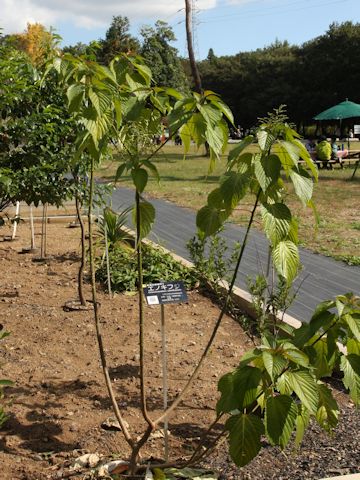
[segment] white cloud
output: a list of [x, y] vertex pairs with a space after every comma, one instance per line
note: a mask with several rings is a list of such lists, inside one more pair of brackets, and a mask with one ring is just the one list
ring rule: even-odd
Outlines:
[[[90, 28], [109, 25], [112, 16], [117, 15], [129, 16], [130, 22], [141, 21], [145, 23], [150, 19], [155, 18], [165, 19], [184, 7], [184, 0], [101, 0], [0, 0], [0, 27], [4, 28], [5, 33], [24, 31], [27, 22], [39, 22], [49, 26], [55, 26], [59, 21], [72, 23], [76, 26]], [[217, 0], [196, 0], [195, 4], [197, 8], [208, 9], [216, 7]]]

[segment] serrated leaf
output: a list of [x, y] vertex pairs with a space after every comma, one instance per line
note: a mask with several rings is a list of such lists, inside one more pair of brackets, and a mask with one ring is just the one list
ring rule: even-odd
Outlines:
[[66, 94], [67, 94], [69, 110], [70, 113], [74, 112], [78, 110], [81, 104], [84, 97], [84, 87], [83, 85], [73, 84], [67, 90]]
[[275, 351], [269, 350], [265, 350], [262, 354], [264, 365], [272, 380], [273, 380], [282, 373], [287, 364], [287, 360], [281, 355]]
[[211, 96], [211, 103], [214, 105], [221, 111], [231, 124], [234, 124], [234, 120], [232, 112], [228, 106], [218, 97], [215, 97]]
[[322, 338], [311, 346], [315, 353], [314, 360], [313, 358], [312, 365], [314, 366], [315, 372], [317, 378], [321, 378], [326, 376], [330, 376], [332, 372], [332, 369], [329, 364], [328, 359], [328, 347], [326, 338]]
[[333, 397], [330, 389], [323, 384], [318, 384], [319, 398], [319, 406], [318, 410], [316, 414], [316, 419], [320, 426], [329, 432], [337, 426], [339, 414], [339, 409], [336, 401]]
[[356, 405], [360, 405], [360, 356], [353, 354], [349, 354], [346, 356], [342, 354], [341, 361], [341, 369], [344, 373], [344, 377], [343, 382], [346, 388], [350, 390], [350, 395], [355, 404]]
[[319, 395], [317, 385], [315, 380], [310, 374], [310, 373], [304, 370], [300, 370], [298, 371], [288, 371], [283, 374], [284, 380], [295, 393], [303, 404], [311, 413], [316, 414], [318, 407]]
[[309, 424], [310, 420], [310, 414], [308, 410], [303, 406], [305, 405], [298, 405], [298, 414], [296, 420], [296, 434], [294, 442], [296, 448], [298, 448], [301, 444], [305, 431]]
[[257, 368], [246, 365], [238, 368], [234, 371], [223, 376], [218, 383], [218, 389], [221, 393], [221, 397], [217, 404], [217, 412], [230, 412], [237, 409], [241, 410], [254, 402], [258, 393], [258, 389], [261, 379], [261, 371]]
[[265, 233], [271, 242], [273, 246], [274, 246], [286, 238], [290, 229], [291, 219], [292, 219], [290, 210], [285, 204], [281, 203], [273, 203], [275, 204], [263, 203], [261, 210]]
[[304, 367], [308, 367], [309, 365], [309, 359], [305, 353], [293, 345], [289, 343], [285, 343], [284, 345], [283, 343], [283, 350], [284, 348], [283, 356], [290, 361], [296, 364]]
[[221, 179], [220, 191], [226, 205], [229, 210], [235, 208], [242, 198], [245, 196], [249, 182], [249, 177], [240, 173], [235, 172], [231, 171], [226, 173]]
[[298, 410], [297, 406], [290, 396], [286, 395], [278, 395], [280, 396], [270, 397], [267, 399], [265, 413], [265, 425], [267, 437], [273, 445], [279, 445], [282, 449], [285, 448], [289, 441], [294, 428], [297, 416]]
[[342, 319], [348, 326], [352, 333], [356, 339], [356, 340], [360, 342], [360, 316], [355, 314], [354, 315], [348, 314], [344, 314], [346, 315], [343, 315]]
[[307, 205], [311, 198], [313, 193], [313, 182], [311, 178], [307, 172], [303, 169], [299, 169], [299, 171], [293, 170], [290, 171], [290, 177], [292, 181], [296, 194], [302, 202], [304, 206]]
[[228, 216], [225, 211], [220, 210], [208, 205], [201, 208], [198, 212], [196, 218], [196, 224], [199, 229], [205, 236], [209, 236], [215, 234], [221, 227]]
[[133, 169], [131, 172], [131, 177], [132, 175], [133, 182], [136, 188], [139, 193], [142, 193], [146, 186], [148, 179], [148, 174], [146, 170], [142, 168], [136, 168], [138, 169]]
[[300, 261], [298, 249], [294, 243], [289, 240], [281, 241], [275, 246], [272, 252], [273, 261], [276, 269], [280, 275], [284, 277], [289, 284], [294, 280], [297, 274], [300, 265]]
[[191, 144], [191, 134], [187, 124], [183, 124], [185, 125], [182, 125], [179, 131], [179, 134], [183, 144], [184, 148], [184, 153], [185, 155], [189, 152]]
[[[155, 209], [152, 204], [142, 199], [139, 204], [140, 222], [140, 239], [146, 237], [151, 230], [153, 224], [155, 220]], [[133, 213], [133, 220], [135, 227], [137, 224], [137, 220], [136, 209], [134, 206]]]
[[213, 126], [217, 125], [220, 121], [222, 117], [222, 113], [221, 110], [217, 109], [215, 105], [213, 104], [206, 104], [202, 105], [200, 104], [199, 103], [198, 108], [204, 119], [207, 125]]
[[355, 339], [351, 338], [349, 339], [348, 340], [346, 345], [347, 353], [350, 354], [354, 354], [360, 356], [360, 342]]
[[263, 192], [264, 192], [273, 184], [277, 182], [280, 177], [281, 163], [279, 159], [276, 155], [271, 155], [267, 157], [259, 156], [254, 158], [258, 159], [254, 163], [254, 169], [255, 175]]
[[226, 427], [229, 432], [229, 449], [230, 455], [235, 464], [242, 467], [249, 463], [258, 453], [260, 451], [261, 445], [260, 439], [262, 434], [264, 433], [264, 426], [260, 418], [250, 414], [242, 414], [229, 418], [226, 423]]

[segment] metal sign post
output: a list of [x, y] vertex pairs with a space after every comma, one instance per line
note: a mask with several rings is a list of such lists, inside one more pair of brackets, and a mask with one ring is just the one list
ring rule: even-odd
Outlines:
[[[144, 294], [148, 305], [160, 305], [161, 309], [161, 327], [162, 349], [162, 369], [163, 391], [163, 397], [164, 411], [166, 411], [168, 404], [167, 362], [166, 337], [165, 304], [187, 302], [188, 299], [184, 285], [182, 281], [178, 281], [176, 282], [162, 282], [151, 284], [144, 288]], [[164, 452], [165, 462], [167, 462], [169, 457], [168, 420], [167, 417], [164, 421]]]

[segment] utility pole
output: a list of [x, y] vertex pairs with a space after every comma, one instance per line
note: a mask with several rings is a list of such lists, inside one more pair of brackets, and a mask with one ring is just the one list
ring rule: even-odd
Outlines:
[[195, 89], [198, 93], [202, 93], [202, 88], [200, 75], [196, 64], [194, 52], [193, 48], [192, 25], [192, 9], [191, 0], [185, 0], [186, 25], [187, 45], [189, 58], [193, 80], [195, 85]]

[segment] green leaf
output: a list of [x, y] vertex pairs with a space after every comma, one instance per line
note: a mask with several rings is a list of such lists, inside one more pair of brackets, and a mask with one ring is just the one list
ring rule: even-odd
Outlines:
[[146, 186], [148, 179], [148, 174], [146, 170], [142, 168], [136, 168], [131, 171], [131, 175], [135, 186], [138, 192], [141, 193], [143, 192]]
[[[151, 230], [153, 224], [155, 220], [155, 209], [152, 204], [144, 200], [142, 200], [139, 205], [140, 219], [140, 239], [146, 237]], [[136, 208], [134, 206], [133, 213], [133, 220], [135, 227], [137, 224]]]
[[260, 148], [264, 153], [268, 154], [269, 151], [275, 139], [275, 137], [270, 133], [264, 129], [260, 129], [259, 131], [258, 129], [257, 135], [258, 143]]
[[347, 353], [350, 354], [354, 354], [360, 356], [360, 342], [355, 339], [351, 338], [349, 339], [348, 340], [346, 345]]
[[199, 229], [205, 236], [209, 236], [215, 234], [221, 227], [226, 219], [228, 215], [225, 211], [218, 210], [218, 209], [208, 205], [201, 208], [198, 212], [196, 218], [196, 224]]
[[269, 187], [277, 182], [280, 177], [281, 167], [281, 163], [279, 159], [276, 155], [271, 155], [267, 157], [259, 156], [255, 156], [254, 169], [255, 175], [263, 192], [265, 193]]
[[274, 246], [286, 238], [290, 229], [291, 219], [291, 213], [289, 209], [285, 204], [281, 203], [273, 203], [275, 204], [263, 203], [261, 210], [265, 233], [271, 242], [273, 246]]
[[83, 85], [73, 84], [67, 90], [66, 94], [67, 94], [69, 110], [70, 113], [77, 111], [78, 111], [84, 97], [84, 87]]
[[221, 194], [228, 209], [232, 209], [235, 208], [242, 198], [245, 196], [249, 182], [249, 177], [245, 175], [231, 171], [226, 173], [220, 180], [221, 184], [220, 189]]
[[355, 404], [356, 405], [360, 405], [360, 356], [352, 353], [346, 356], [342, 354], [341, 361], [341, 369], [344, 373], [344, 377], [343, 382], [346, 388], [350, 390], [350, 395]]
[[304, 205], [306, 206], [311, 199], [313, 192], [313, 182], [311, 178], [307, 172], [303, 169], [299, 169], [299, 171], [293, 170], [290, 171], [290, 177], [294, 186], [295, 192]]
[[218, 389], [221, 393], [221, 397], [218, 402], [216, 407], [218, 413], [223, 412], [230, 412], [237, 409], [241, 410], [254, 402], [256, 398], [261, 380], [261, 370], [255, 367], [246, 365], [238, 368], [234, 371], [223, 376], [218, 383]]
[[115, 182], [117, 182], [121, 177], [126, 169], [126, 163], [121, 163], [123, 164], [120, 164], [116, 172], [115, 178]]
[[184, 148], [184, 153], [186, 154], [189, 152], [191, 144], [191, 134], [189, 128], [187, 124], [185, 124], [180, 128], [179, 133], [180, 137], [182, 141]]
[[211, 98], [211, 103], [215, 106], [221, 111], [231, 124], [234, 124], [234, 120], [232, 112], [228, 106], [218, 97], [216, 99], [212, 97]]
[[329, 432], [337, 426], [339, 413], [339, 409], [336, 401], [333, 397], [330, 389], [323, 384], [318, 384], [319, 398], [319, 406], [318, 410], [316, 414], [316, 419], [320, 426]]
[[328, 328], [334, 321], [336, 319], [336, 315], [332, 313], [325, 309], [328, 304], [330, 303], [324, 302], [318, 306], [318, 310], [316, 310], [309, 323], [307, 324], [304, 323], [300, 328], [295, 330], [293, 342], [297, 347], [303, 347], [314, 335], [318, 333], [320, 335], [323, 330]]
[[288, 371], [283, 374], [283, 378], [288, 385], [295, 393], [300, 400], [311, 413], [316, 414], [318, 408], [319, 396], [317, 385], [315, 380], [310, 374], [310, 373], [304, 370], [297, 371]]
[[246, 137], [238, 143], [235, 147], [230, 150], [228, 157], [228, 164], [229, 164], [233, 165], [234, 163], [238, 158], [246, 147], [248, 147], [253, 141], [254, 137], [251, 135]]
[[309, 365], [309, 358], [304, 352], [297, 348], [292, 344], [287, 342], [283, 344], [283, 356], [290, 361], [296, 364], [304, 367], [308, 367]]
[[258, 453], [261, 448], [261, 444], [260, 440], [261, 436], [264, 432], [264, 426], [260, 418], [251, 414], [241, 414], [229, 418], [226, 424], [226, 429], [230, 432], [229, 439], [229, 450], [231, 458], [237, 466], [242, 467], [249, 463]]
[[315, 370], [316, 377], [321, 378], [326, 376], [330, 376], [332, 372], [332, 369], [329, 364], [328, 359], [328, 347], [326, 338], [322, 338], [310, 347], [314, 352], [313, 358], [312, 360], [312, 364]]
[[149, 160], [143, 160], [142, 163], [142, 165], [146, 166], [154, 176], [159, 183], [160, 181], [160, 176], [157, 168], [156, 165]]
[[278, 395], [280, 396], [270, 397], [267, 399], [265, 413], [265, 425], [267, 437], [273, 445], [279, 445], [282, 449], [285, 448], [289, 441], [296, 421], [298, 410], [297, 406], [290, 396], [286, 395]]
[[281, 241], [275, 246], [272, 252], [273, 260], [275, 267], [280, 275], [282, 275], [286, 279], [289, 284], [294, 280], [298, 272], [300, 264], [300, 260], [297, 246], [289, 240]]
[[302, 405], [298, 405], [298, 414], [296, 420], [296, 434], [294, 442], [296, 447], [298, 448], [301, 444], [305, 431], [309, 424], [310, 420], [310, 414], [308, 410], [301, 404]]
[[207, 125], [209, 125], [213, 127], [217, 125], [220, 121], [222, 117], [222, 113], [221, 110], [217, 109], [213, 104], [207, 104], [203, 105], [199, 104], [198, 108], [204, 119]]
[[264, 365], [272, 380], [274, 381], [275, 378], [280, 375], [288, 363], [286, 359], [281, 355], [275, 351], [271, 350], [265, 350], [262, 354]]
[[342, 318], [348, 326], [352, 333], [356, 339], [356, 340], [360, 342], [360, 315], [358, 314], [352, 314], [354, 315], [349, 314], [345, 314]]
[[223, 150], [224, 142], [224, 138], [223, 131], [219, 125], [211, 126], [213, 125], [207, 124], [205, 132], [205, 138], [208, 143], [210, 147], [214, 152], [216, 156], [217, 158]]

